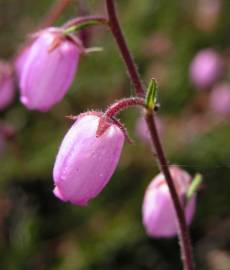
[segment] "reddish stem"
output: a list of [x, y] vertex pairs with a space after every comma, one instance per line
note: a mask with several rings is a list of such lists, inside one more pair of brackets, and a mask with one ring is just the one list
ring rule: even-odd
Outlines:
[[[147, 109], [145, 117], [151, 136], [153, 146], [154, 145], [159, 163], [161, 169], [164, 175], [169, 188], [177, 218], [178, 224], [178, 235], [180, 240], [182, 263], [183, 261], [184, 270], [193, 270], [194, 268], [192, 255], [192, 251], [189, 234], [186, 223], [184, 212], [178, 196], [176, 190], [174, 183], [169, 170], [168, 163], [165, 156], [159, 137], [157, 130], [155, 121], [153, 111]], [[137, 95], [144, 96], [145, 91], [141, 81], [141, 79], [136, 67], [135, 63], [130, 53], [124, 37], [120, 27], [113, 0], [106, 0], [106, 4], [109, 18], [109, 23], [113, 34], [119, 48], [124, 61], [127, 67], [131, 81], [133, 82]]]
[[128, 107], [139, 106], [145, 107], [145, 101], [143, 98], [137, 97], [132, 97], [128, 98], [125, 98], [118, 101], [114, 103], [110, 106], [108, 108], [103, 115], [109, 118], [111, 118], [115, 116], [120, 112], [125, 109], [130, 108]]
[[115, 118], [118, 113], [130, 107], [136, 106], [140, 106], [145, 107], [145, 101], [143, 98], [137, 97], [128, 97], [130, 98], [125, 98], [118, 101], [111, 105], [100, 118], [99, 124], [98, 127], [96, 134], [97, 137], [100, 137], [110, 125], [111, 123], [112, 122], [119, 126], [120, 128], [123, 132], [125, 137], [129, 143], [132, 143], [132, 140], [130, 138], [126, 129], [123, 125], [119, 120]]
[[150, 132], [151, 138], [152, 143], [156, 151], [157, 156], [159, 163], [160, 168], [164, 175], [169, 188], [172, 199], [176, 213], [178, 224], [178, 234], [180, 242], [181, 250], [181, 255], [184, 267], [184, 270], [193, 270], [194, 268], [192, 254], [192, 250], [190, 238], [187, 226], [184, 212], [184, 208], [180, 202], [175, 186], [169, 170], [168, 163], [165, 156], [160, 140], [157, 130], [154, 116], [153, 111], [147, 110], [145, 116], [146, 121]]
[[142, 83], [141, 79], [134, 61], [128, 47], [126, 42], [117, 17], [113, 1], [109, 0], [106, 0], [107, 5], [107, 9], [109, 17], [109, 24], [112, 32], [120, 51], [122, 58], [124, 61], [128, 70], [128, 73], [130, 77], [131, 82], [132, 82], [138, 96], [143, 97], [145, 96], [145, 89]]

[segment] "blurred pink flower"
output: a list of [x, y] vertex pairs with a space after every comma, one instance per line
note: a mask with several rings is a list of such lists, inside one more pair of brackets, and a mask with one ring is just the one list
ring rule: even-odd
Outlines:
[[168, 55], [172, 50], [173, 45], [172, 42], [167, 34], [163, 32], [154, 32], [148, 39], [143, 42], [143, 47], [142, 45], [143, 53], [147, 55], [146, 56], [150, 57], [151, 56], [157, 57], [161, 56], [165, 57], [165, 55]]
[[[163, 174], [161, 172], [152, 180], [147, 189], [145, 193], [143, 205], [142, 209], [143, 221], [144, 226], [148, 235], [154, 237], [171, 237], [177, 234], [177, 223], [175, 213], [172, 202], [168, 187]], [[187, 191], [192, 179], [190, 175], [185, 171], [176, 166], [170, 166], [170, 172], [174, 181], [178, 195], [182, 204]], [[196, 201], [196, 196], [194, 196], [188, 203], [186, 207], [185, 212], [187, 224], [191, 223], [195, 211]]]
[[19, 81], [21, 97], [20, 96], [21, 101], [27, 108], [42, 111], [46, 111], [61, 100], [64, 96], [72, 83], [78, 64], [81, 52], [80, 48], [77, 45], [70, 37], [65, 36], [62, 29], [56, 28], [48, 28], [39, 32], [32, 44], [23, 50], [22, 51], [15, 63]]
[[221, 74], [223, 67], [223, 62], [221, 57], [215, 50], [211, 49], [204, 49], [197, 53], [193, 59], [191, 64], [190, 67], [190, 78], [196, 87], [203, 89], [210, 87], [219, 77]]
[[222, 83], [215, 86], [210, 94], [210, 106], [212, 110], [221, 116], [226, 117], [230, 117], [230, 83]]
[[194, 22], [197, 26], [199, 28], [204, 31], [210, 32], [214, 30], [217, 25], [218, 21], [220, 17], [221, 9], [223, 4], [223, 0], [198, 0], [197, 4], [197, 8], [195, 12]]

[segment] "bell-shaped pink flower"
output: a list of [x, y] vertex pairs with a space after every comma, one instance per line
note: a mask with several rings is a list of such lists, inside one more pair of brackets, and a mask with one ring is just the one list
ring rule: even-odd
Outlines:
[[15, 89], [14, 84], [13, 73], [11, 67], [6, 63], [1, 61], [0, 64], [0, 110], [4, 110], [7, 106], [9, 106], [12, 101], [14, 97]]
[[[146, 231], [149, 236], [156, 237], [171, 237], [177, 234], [177, 225], [176, 216], [169, 190], [163, 174], [160, 173], [152, 180], [145, 193], [142, 211], [143, 219], [143, 223], [145, 227]], [[170, 172], [172, 177], [179, 197], [182, 204], [185, 196], [192, 179], [190, 175], [185, 171], [176, 166], [170, 166]], [[187, 224], [190, 224], [195, 211], [196, 199], [195, 195], [190, 200], [186, 206], [185, 211], [186, 220]]]
[[222, 83], [217, 85], [213, 88], [213, 89], [210, 95], [210, 106], [212, 110], [220, 116], [225, 117], [230, 117], [230, 84], [228, 83]]
[[196, 87], [203, 89], [210, 87], [219, 77], [221, 74], [223, 67], [223, 62], [221, 56], [215, 50], [211, 49], [204, 49], [199, 52], [194, 58], [190, 66], [190, 78]]
[[61, 145], [55, 162], [53, 174], [55, 186], [54, 193], [58, 198], [64, 201], [68, 201], [74, 204], [83, 206], [87, 205], [88, 201], [97, 196], [108, 182], [117, 166], [125, 138], [122, 130], [115, 123], [109, 123], [108, 127], [99, 137], [96, 135], [99, 123], [100, 116], [91, 112], [86, 114], [80, 115], [66, 135]]
[[42, 111], [46, 111], [48, 110], [62, 99], [73, 81], [81, 52], [81, 48], [76, 43], [76, 41], [80, 44], [79, 40], [74, 40], [64, 35], [63, 30], [56, 28], [48, 28], [38, 33], [35, 39], [29, 47], [23, 50], [16, 61], [16, 69], [19, 77], [20, 93], [20, 100], [27, 108]]

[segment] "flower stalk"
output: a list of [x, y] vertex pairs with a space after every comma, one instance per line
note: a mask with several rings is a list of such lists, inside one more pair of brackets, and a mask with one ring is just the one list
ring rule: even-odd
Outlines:
[[110, 106], [108, 108], [105, 112], [104, 115], [106, 117], [111, 118], [115, 116], [120, 112], [125, 109], [130, 108], [128, 107], [140, 106], [145, 107], [145, 101], [143, 98], [137, 97], [128, 97], [130, 98], [125, 98], [118, 101], [114, 103]]
[[128, 70], [128, 73], [130, 77], [131, 82], [132, 82], [135, 89], [137, 95], [141, 97], [145, 97], [145, 89], [132, 56], [130, 52], [126, 42], [117, 17], [114, 5], [113, 0], [106, 0], [107, 12], [108, 12], [109, 20], [109, 25], [112, 32], [113, 36], [116, 41], [117, 45], [119, 48], [119, 50]]
[[[156, 153], [159, 164], [159, 166], [163, 173], [167, 182], [172, 199], [178, 223], [178, 235], [180, 242], [181, 250], [181, 254], [183, 265], [184, 270], [193, 270], [194, 268], [190, 238], [188, 230], [185, 219], [184, 210], [181, 204], [172, 178], [169, 170], [168, 163], [163, 150], [157, 130], [153, 110], [147, 109], [145, 113], [145, 118], [151, 135], [151, 139], [152, 143], [155, 148]], [[128, 70], [129, 76], [134, 86], [137, 96], [141, 97], [145, 97], [145, 89], [141, 79], [134, 61], [132, 57], [122, 32], [116, 12], [115, 6], [113, 0], [106, 0], [106, 6], [108, 14], [109, 20], [109, 24], [112, 33]]]
[[184, 267], [184, 270], [193, 270], [194, 268], [193, 264], [192, 251], [191, 243], [189, 234], [185, 218], [184, 209], [181, 204], [178, 195], [172, 178], [170, 173], [168, 163], [163, 150], [157, 130], [154, 116], [153, 111], [147, 110], [145, 114], [145, 118], [148, 126], [151, 137], [151, 140], [156, 152], [156, 154], [159, 164], [159, 166], [164, 175], [169, 188], [173, 203], [176, 213], [178, 225], [178, 235], [180, 242], [181, 251], [181, 255]]

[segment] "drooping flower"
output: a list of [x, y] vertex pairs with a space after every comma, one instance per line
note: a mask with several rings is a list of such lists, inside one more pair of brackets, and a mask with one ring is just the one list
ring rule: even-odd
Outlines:
[[[172, 202], [168, 187], [163, 174], [160, 173], [152, 180], [145, 193], [143, 205], [142, 209], [143, 221], [144, 226], [148, 235], [154, 237], [171, 237], [177, 234], [177, 223], [175, 213]], [[192, 179], [190, 175], [185, 171], [176, 166], [170, 166], [170, 172], [172, 177], [179, 197], [182, 203], [184, 202], [184, 198]], [[191, 223], [195, 210], [196, 200], [196, 196], [193, 196], [188, 203], [185, 208], [185, 213], [187, 225]]]
[[14, 84], [13, 73], [11, 68], [10, 65], [2, 61], [0, 63], [0, 110], [4, 110], [7, 106], [9, 106], [12, 101], [13, 101], [15, 90]]
[[213, 88], [213, 89], [210, 95], [210, 106], [212, 110], [220, 116], [226, 117], [230, 117], [230, 84], [228, 83], [222, 83], [217, 85]]
[[215, 50], [211, 49], [204, 49], [199, 52], [194, 58], [190, 66], [190, 78], [196, 87], [203, 89], [210, 87], [217, 80], [221, 74], [223, 67], [223, 62], [221, 56]]
[[91, 112], [79, 116], [64, 138], [59, 150], [54, 167], [53, 175], [55, 184], [54, 193], [61, 200], [70, 202], [77, 205], [87, 205], [88, 201], [97, 196], [108, 182], [117, 166], [125, 138], [122, 129], [112, 122], [108, 122], [108, 126], [101, 136], [97, 136], [97, 132], [100, 118], [100, 114], [96, 114]]
[[62, 99], [72, 83], [78, 64], [81, 52], [80, 41], [77, 39], [71, 39], [71, 37], [64, 34], [62, 29], [56, 28], [48, 28], [41, 31], [36, 35], [35, 39], [18, 57], [16, 61], [16, 69], [19, 77], [20, 95], [21, 93], [20, 100], [27, 108], [42, 111], [46, 111], [48, 110]]

